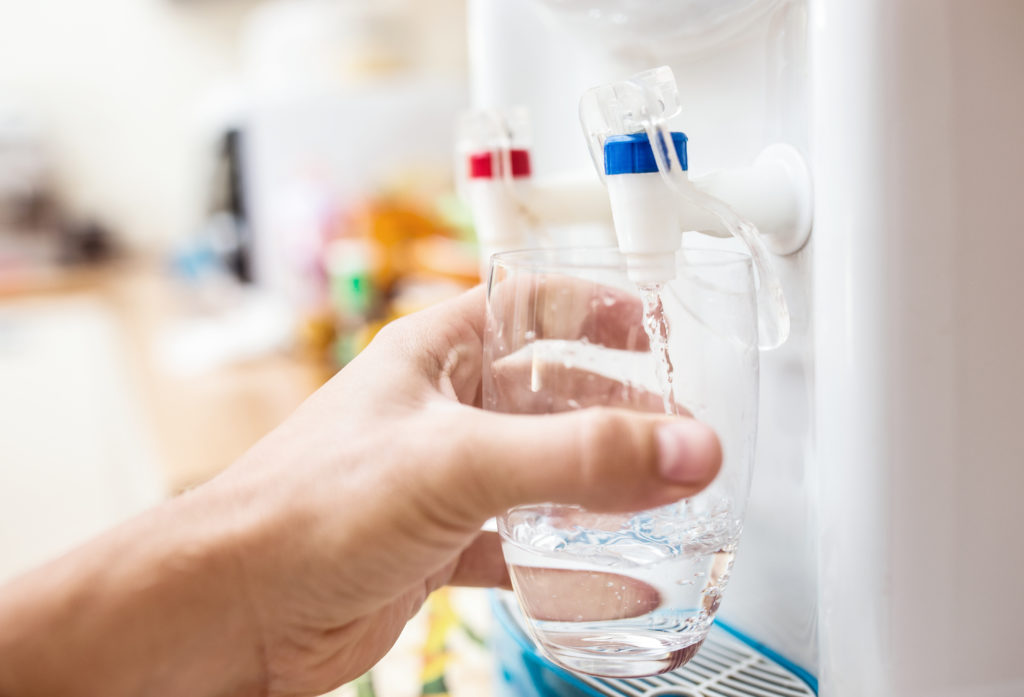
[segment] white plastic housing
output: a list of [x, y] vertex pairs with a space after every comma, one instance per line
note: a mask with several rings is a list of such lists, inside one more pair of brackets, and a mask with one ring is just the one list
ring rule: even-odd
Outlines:
[[[689, 134], [691, 168], [737, 171], [773, 142], [790, 142], [806, 155], [814, 175], [814, 235], [797, 253], [776, 259], [793, 315], [793, 333], [787, 345], [763, 355], [758, 454], [744, 536], [719, 617], [819, 678], [821, 697], [1019, 697], [1024, 694], [1021, 628], [1024, 623], [1024, 546], [1020, 541], [1020, 497], [1024, 487], [1024, 439], [1020, 434], [1024, 344], [1019, 269], [1024, 250], [1018, 192], [1024, 172], [1024, 4], [1017, 0], [789, 0], [773, 4], [770, 16], [703, 53], [645, 50], [642, 64], [598, 41], [571, 41], [581, 28], [549, 19], [523, 0], [470, 0], [475, 100], [527, 105], [534, 117], [536, 150], [544, 175], [590, 168], [575, 119], [567, 118], [582, 91], [662, 62], [671, 65], [689, 109], [672, 126]], [[727, 192], [733, 187], [713, 175], [694, 184], [710, 188], [772, 238], [771, 226]], [[677, 3], [681, 16], [693, 6]]]
[[[804, 159], [797, 149], [788, 144], [778, 143], [766, 147], [750, 166], [715, 171], [693, 179], [695, 187], [727, 203], [740, 215], [756, 224], [769, 249], [776, 254], [785, 255], [795, 253], [806, 243], [811, 230], [813, 215], [813, 193], [809, 171]], [[701, 208], [690, 206], [681, 214], [685, 228], [721, 235], [727, 234], [718, 219]]]
[[[542, 182], [532, 178], [516, 178], [510, 186], [503, 180], [473, 179], [466, 181], [465, 188], [478, 240], [482, 278], [486, 278], [490, 256], [499, 252], [547, 245], [565, 246], [581, 242], [589, 246], [602, 246], [615, 244], [610, 232], [611, 218], [608, 196], [603, 186], [592, 176], [574, 177], [547, 177]], [[578, 227], [586, 224], [585, 240], [560, 234], [558, 228]]]
[[533, 219], [546, 226], [558, 226], [597, 223], [607, 224], [611, 222], [608, 194], [593, 175], [592, 171], [588, 171], [585, 176], [549, 176], [542, 179], [533, 178], [524, 200]]
[[[691, 179], [696, 188], [725, 202], [742, 216], [755, 224], [772, 252], [782, 255], [792, 254], [802, 248], [809, 236], [813, 219], [813, 190], [808, 168], [800, 152], [791, 145], [779, 143], [766, 147], [751, 165], [718, 170]], [[585, 177], [546, 177], [542, 180], [533, 179], [528, 187], [521, 184], [517, 190], [522, 205], [490, 202], [489, 198], [503, 195], [493, 192], [481, 197], [481, 223], [489, 226], [499, 211], [509, 211], [516, 216], [524, 216], [542, 225], [561, 225], [609, 221], [612, 217], [607, 200], [621, 190], [621, 207], [616, 222], [639, 216], [654, 215], [654, 211], [632, 213], [625, 209], [633, 206], [628, 201], [650, 203], [646, 197], [659, 201], [664, 197], [656, 191], [642, 191], [648, 187], [667, 187], [656, 172], [637, 175], [613, 175], [608, 178], [609, 190], [607, 195], [598, 180], [589, 175]], [[681, 231], [695, 230], [718, 236], [729, 236], [720, 220], [708, 211], [676, 198], [677, 229]], [[481, 239], [515, 239], [504, 230], [520, 224], [511, 220], [494, 220], [494, 227], [481, 231]], [[625, 185], [621, 177], [643, 177], [642, 183]], [[637, 238], [636, 234], [629, 232], [629, 239]]]

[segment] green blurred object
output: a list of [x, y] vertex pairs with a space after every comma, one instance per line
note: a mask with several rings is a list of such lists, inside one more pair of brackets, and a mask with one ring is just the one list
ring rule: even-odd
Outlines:
[[442, 221], [458, 234], [458, 238], [463, 241], [476, 243], [477, 240], [473, 223], [472, 212], [469, 206], [457, 195], [452, 193], [439, 196], [436, 202], [436, 210]]
[[372, 672], [367, 672], [358, 678], [355, 682], [356, 693], [357, 697], [377, 697], [372, 682]]
[[361, 349], [364, 341], [365, 329], [373, 314], [377, 294], [372, 279], [372, 251], [365, 240], [349, 238], [341, 238], [331, 242], [326, 249], [325, 265], [328, 277], [329, 297], [332, 312], [335, 318], [336, 337], [332, 349], [333, 359], [339, 365], [345, 365], [355, 357]]
[[374, 290], [372, 280], [372, 251], [364, 240], [343, 238], [332, 241], [327, 247], [326, 264], [332, 307], [341, 319], [350, 318], [358, 318], [363, 321], [368, 317], [374, 302]]

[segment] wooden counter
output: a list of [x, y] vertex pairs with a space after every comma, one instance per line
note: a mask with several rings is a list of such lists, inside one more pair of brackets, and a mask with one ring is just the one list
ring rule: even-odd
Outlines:
[[190, 309], [181, 288], [155, 265], [137, 263], [49, 276], [18, 290], [8, 286], [0, 296], [0, 307], [68, 308], [73, 313], [74, 301], [86, 301], [109, 312], [115, 322], [119, 342], [123, 345], [130, 386], [142, 412], [141, 424], [150, 430], [171, 494], [202, 482], [219, 472], [286, 417], [300, 403], [329, 377], [331, 369], [322, 362], [284, 350], [242, 362], [219, 366], [202, 374], [186, 375], [170, 373], [157, 358], [155, 349], [167, 327], [189, 315]]

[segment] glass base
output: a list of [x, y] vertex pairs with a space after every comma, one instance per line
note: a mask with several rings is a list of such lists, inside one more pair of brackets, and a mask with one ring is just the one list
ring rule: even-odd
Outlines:
[[540, 645], [542, 653], [556, 664], [568, 670], [598, 677], [615, 678], [631, 678], [651, 676], [675, 670], [689, 662], [698, 652], [704, 641], [703, 636], [694, 643], [678, 649], [668, 650], [662, 647], [656, 648], [645, 648], [621, 645], [614, 648], [606, 646], [600, 650], [572, 648], [563, 646]]

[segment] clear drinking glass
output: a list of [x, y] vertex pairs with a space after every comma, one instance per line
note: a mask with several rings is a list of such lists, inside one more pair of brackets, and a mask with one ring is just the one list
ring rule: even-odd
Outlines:
[[[516, 507], [497, 520], [507, 565], [530, 634], [548, 658], [568, 669], [609, 678], [651, 675], [678, 668], [697, 652], [712, 623], [731, 569], [748, 494], [757, 425], [758, 365], [756, 301], [750, 258], [742, 253], [684, 248], [678, 257], [676, 278], [658, 288], [638, 288], [627, 276], [624, 259], [617, 250], [585, 249], [523, 251], [495, 255], [491, 264], [484, 349], [483, 406], [490, 410], [513, 413], [552, 413], [601, 405], [655, 412], [691, 413], [717, 430], [724, 451], [723, 469], [710, 487], [692, 498], [661, 508], [628, 514], [597, 514], [576, 506], [549, 503]], [[663, 311], [667, 332], [659, 323]]]

